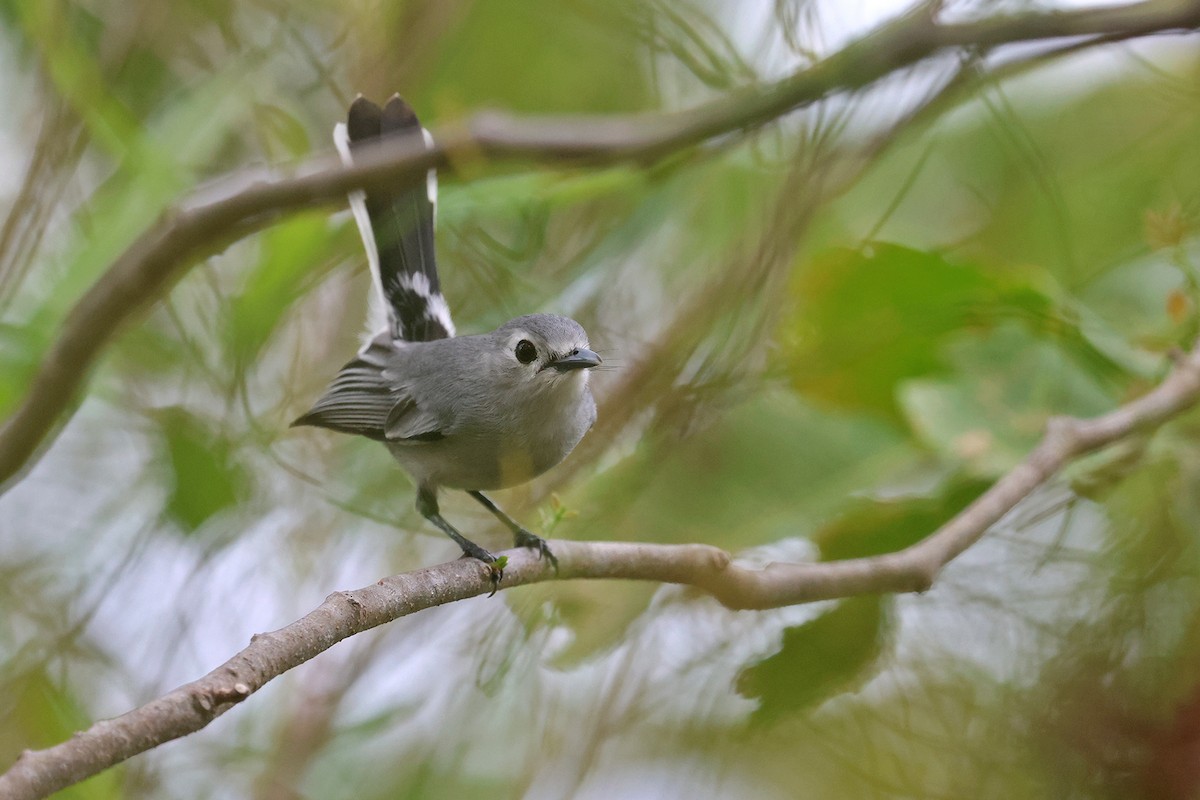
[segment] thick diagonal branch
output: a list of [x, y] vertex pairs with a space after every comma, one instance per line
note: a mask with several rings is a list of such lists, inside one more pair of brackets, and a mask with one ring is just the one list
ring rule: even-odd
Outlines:
[[486, 112], [435, 132], [436, 149], [428, 151], [407, 142], [394, 143], [363, 154], [354, 167], [340, 168], [325, 158], [311, 163], [308, 174], [263, 182], [221, 200], [204, 204], [184, 201], [180, 212], [169, 214], [139, 237], [72, 309], [34, 377], [21, 404], [0, 429], [0, 492], [44, 444], [75, 400], [97, 358], [121, 326], [163, 295], [191, 263], [301, 208], [340, 202], [348, 189], [418, 179], [431, 165], [446, 169], [505, 161], [602, 165], [632, 161], [646, 163], [727, 134], [759, 126], [836, 92], [857, 89], [942, 51], [955, 48], [989, 49], [1004, 44], [1073, 36], [1120, 38], [1200, 27], [1200, 0], [1150, 0], [1129, 5], [1065, 12], [1027, 12], [956, 24], [938, 24], [921, 10], [897, 19], [827, 58], [772, 84], [741, 89], [703, 106], [681, 113], [594, 117], [517, 118]]

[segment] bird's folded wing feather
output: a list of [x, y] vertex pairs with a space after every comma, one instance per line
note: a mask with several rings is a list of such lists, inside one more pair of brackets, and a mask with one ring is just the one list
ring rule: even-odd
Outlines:
[[391, 346], [385, 334], [381, 334], [367, 349], [341, 369], [325, 392], [308, 412], [293, 422], [293, 426], [309, 425], [360, 435], [380, 441], [411, 443], [435, 441], [444, 437], [444, 425], [432, 415], [425, 412], [404, 386], [388, 375], [386, 356]]

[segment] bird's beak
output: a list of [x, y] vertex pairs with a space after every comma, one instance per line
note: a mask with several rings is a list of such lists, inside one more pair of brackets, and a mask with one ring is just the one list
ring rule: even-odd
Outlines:
[[580, 348], [548, 364], [560, 372], [581, 369], [589, 369], [602, 363], [600, 356], [591, 350], [584, 348]]

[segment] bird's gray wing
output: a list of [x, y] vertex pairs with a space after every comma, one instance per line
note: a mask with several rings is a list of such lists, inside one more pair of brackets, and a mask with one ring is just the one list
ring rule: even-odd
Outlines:
[[444, 437], [444, 424], [421, 408], [404, 385], [399, 385], [387, 374], [390, 337], [382, 333], [357, 357], [341, 369], [325, 392], [308, 412], [294, 421], [291, 426], [310, 425], [363, 436], [380, 441], [407, 443], [435, 441]]
[[437, 441], [446, 437], [445, 426], [441, 425], [432, 415], [425, 413], [412, 397], [405, 397], [403, 401], [393, 406], [386, 420], [384, 429], [386, 441], [400, 443], [412, 443]]

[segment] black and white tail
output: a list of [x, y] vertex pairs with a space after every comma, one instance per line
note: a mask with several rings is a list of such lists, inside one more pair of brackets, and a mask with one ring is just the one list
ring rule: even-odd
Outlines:
[[[455, 336], [455, 330], [447, 304], [441, 292], [435, 257], [434, 230], [437, 183], [435, 170], [429, 170], [425, 185], [411, 185], [389, 189], [358, 190], [350, 194], [350, 203], [366, 248], [377, 295], [386, 314], [386, 332], [394, 340], [425, 341]], [[432, 145], [432, 138], [421, 126], [412, 108], [395, 94], [383, 108], [360, 96], [350, 106], [346, 123], [335, 126], [334, 140], [343, 161], [351, 164], [353, 151], [366, 144], [391, 137], [422, 136], [427, 145]]]
[[[355, 359], [345, 365], [313, 407], [291, 425], [311, 425], [387, 441], [390, 423], [399, 408], [406, 408], [403, 390], [384, 374], [397, 342], [417, 342], [453, 337], [455, 330], [439, 284], [434, 247], [436, 172], [429, 170], [425, 183], [350, 193], [349, 200], [366, 248], [376, 290], [372, 299], [372, 316], [383, 316]], [[433, 140], [421, 126], [413, 110], [397, 95], [382, 108], [360, 96], [350, 107], [346, 123], [335, 126], [334, 141], [344, 162], [351, 164], [353, 151], [371, 142], [390, 137], [419, 136], [428, 148]], [[438, 431], [423, 431], [403, 438], [426, 441]]]

